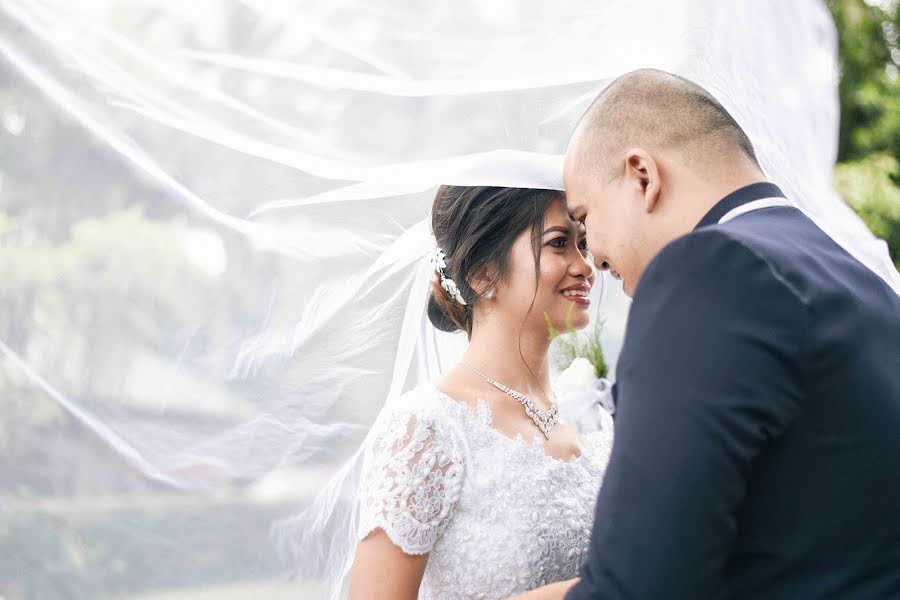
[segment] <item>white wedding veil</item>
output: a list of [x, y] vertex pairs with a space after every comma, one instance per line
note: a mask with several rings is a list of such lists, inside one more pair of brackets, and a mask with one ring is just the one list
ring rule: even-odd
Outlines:
[[[883, 242], [875, 238], [830, 186], [838, 139], [836, 32], [825, 6], [818, 0], [779, 2], [689, 0], [592, 2], [351, 0], [112, 1], [0, 0], [0, 120], [4, 159], [0, 164], [0, 285], [5, 315], [0, 318], [0, 481], [0, 594], [12, 597], [71, 598], [338, 597], [355, 547], [355, 496], [363, 440], [388, 400], [437, 374], [464, 347], [465, 337], [435, 332], [424, 314], [431, 276], [429, 208], [438, 184], [562, 188], [561, 156], [580, 113], [613, 77], [637, 68], [656, 67], [686, 76], [710, 90], [748, 132], [766, 175], [837, 241], [900, 293], [900, 280]], [[607, 351], [614, 362], [628, 309], [620, 289], [613, 284], [602, 306]]]

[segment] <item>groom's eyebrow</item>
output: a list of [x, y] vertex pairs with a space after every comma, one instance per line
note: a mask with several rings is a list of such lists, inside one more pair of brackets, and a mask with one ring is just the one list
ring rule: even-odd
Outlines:
[[584, 218], [579, 218], [575, 215], [574, 211], [569, 210], [568, 212], [569, 218], [573, 221], [574, 221], [583, 225], [584, 223]]
[[569, 219], [583, 227], [584, 225], [584, 217], [580, 218], [579, 218], [575, 215], [574, 211], [569, 210], [568, 213]]

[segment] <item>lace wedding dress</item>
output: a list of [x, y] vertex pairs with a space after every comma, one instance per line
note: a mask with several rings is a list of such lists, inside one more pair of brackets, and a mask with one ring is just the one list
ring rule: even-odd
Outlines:
[[603, 429], [581, 437], [579, 445], [582, 454], [565, 462], [545, 454], [541, 435], [530, 441], [509, 437], [493, 427], [490, 408], [480, 399], [475, 409], [444, 394], [431, 385], [424, 385], [403, 395], [392, 409], [384, 412], [375, 425], [367, 448], [360, 496], [360, 540], [379, 527], [407, 554], [430, 553], [419, 594], [419, 599], [500, 599], [550, 583], [575, 577], [587, 551], [595, 503], [612, 444], [611, 421]]

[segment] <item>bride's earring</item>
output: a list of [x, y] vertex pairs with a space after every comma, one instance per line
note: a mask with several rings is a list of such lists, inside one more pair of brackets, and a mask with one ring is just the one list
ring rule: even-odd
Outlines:
[[494, 288], [490, 288], [492, 289], [488, 289], [483, 295], [483, 298], [488, 299], [488, 300], [494, 298], [495, 294]]

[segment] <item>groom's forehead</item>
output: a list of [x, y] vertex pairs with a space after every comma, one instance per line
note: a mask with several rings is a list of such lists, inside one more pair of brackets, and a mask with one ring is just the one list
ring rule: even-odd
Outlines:
[[591, 173], [586, 173], [584, 169], [573, 168], [567, 172], [565, 181], [566, 185], [566, 193], [567, 205], [572, 212], [585, 209], [591, 191], [592, 181]]
[[579, 221], [583, 219], [586, 211], [586, 205], [583, 199], [583, 194], [574, 187], [571, 191], [567, 189], [566, 196], [566, 201], [569, 214], [573, 220]]

